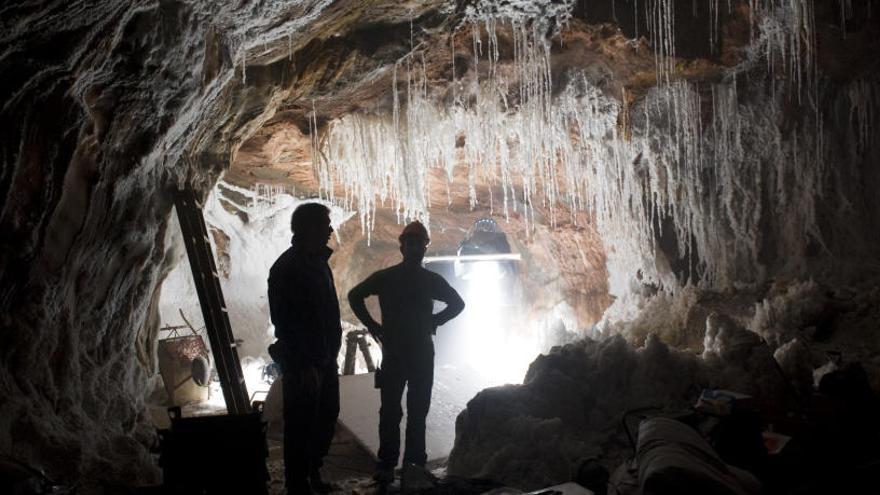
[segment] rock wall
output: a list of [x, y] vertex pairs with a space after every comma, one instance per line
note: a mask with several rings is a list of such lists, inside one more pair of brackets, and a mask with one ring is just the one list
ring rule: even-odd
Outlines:
[[[334, 57], [320, 56], [326, 39], [346, 35], [356, 22], [375, 23], [400, 14], [394, 2], [258, 2], [236, 3], [162, 1], [152, 2], [44, 2], [4, 6], [0, 40], [0, 93], [4, 105], [0, 111], [0, 222], [3, 234], [0, 262], [2, 337], [0, 380], [0, 451], [41, 468], [60, 480], [104, 480], [132, 485], [157, 480], [155, 461], [147, 449], [156, 440], [143, 407], [145, 375], [153, 370], [157, 293], [164, 273], [165, 231], [171, 210], [170, 191], [186, 183], [204, 195], [227, 166], [241, 141], [271, 116], [296, 86], [301, 94], [331, 86], [352, 66], [333, 66]], [[428, 2], [406, 13], [418, 16], [433, 5]], [[307, 64], [289, 59], [305, 51]], [[330, 64], [306, 70], [309, 62]], [[326, 52], [339, 53], [340, 41]]]

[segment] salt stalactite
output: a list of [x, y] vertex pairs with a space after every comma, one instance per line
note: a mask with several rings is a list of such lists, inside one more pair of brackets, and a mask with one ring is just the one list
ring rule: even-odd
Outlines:
[[[802, 89], [815, 90], [816, 78], [815, 50], [816, 34], [814, 14], [814, 0], [749, 0], [750, 21], [753, 38], [764, 37], [763, 47], [770, 72], [776, 73], [776, 65], [781, 65], [780, 69], [788, 71], [789, 79], [797, 86], [799, 97]], [[658, 83], [671, 83], [675, 65], [675, 32], [674, 28], [675, 0], [642, 0], [652, 47], [654, 51]], [[720, 5], [721, 0], [709, 0], [709, 19], [710, 43], [714, 50], [718, 37]], [[841, 4], [841, 22], [852, 15], [851, 0], [839, 0]], [[731, 0], [727, 0], [727, 11], [732, 11]], [[632, 0], [637, 13], [639, 0]], [[636, 14], [636, 26], [638, 26], [638, 14]]]
[[[715, 53], [717, 45], [720, 39], [719, 26], [720, 28], [720, 21], [721, 3], [726, 2], [726, 9], [729, 14], [732, 10], [732, 0], [710, 0], [709, 5], [710, 52]], [[696, 9], [696, 1], [694, 5]]]
[[277, 201], [280, 195], [286, 194], [286, 190], [283, 185], [275, 184], [257, 183], [254, 187], [254, 193], [252, 197], [251, 209], [263, 215], [269, 209], [273, 208]]
[[651, 43], [654, 50], [655, 62], [657, 69], [657, 82], [669, 84], [674, 68], [675, 46], [673, 25], [674, 21], [674, 0], [646, 0], [645, 4], [648, 27], [651, 37]]
[[[322, 190], [329, 192], [334, 177], [345, 186], [345, 197], [351, 207], [357, 197], [362, 224], [369, 226], [377, 195], [383, 202], [387, 197], [394, 198], [398, 212], [405, 218], [426, 218], [428, 210], [427, 170], [432, 167], [444, 167], [450, 180], [458, 155], [454, 146], [460, 133], [467, 137], [461, 156], [472, 167], [469, 176], [472, 206], [477, 204], [475, 184], [478, 178], [503, 184], [502, 211], [506, 214], [517, 202], [518, 193], [526, 207], [525, 215], [531, 215], [530, 203], [536, 190], [549, 205], [556, 202], [559, 186], [556, 176], [556, 151], [565, 131], [554, 127], [551, 102], [550, 47], [543, 34], [546, 30], [545, 24], [510, 21], [516, 46], [514, 79], [519, 84], [517, 111], [513, 113], [508, 98], [508, 83], [495, 69], [499, 54], [495, 18], [486, 17], [473, 25], [474, 57], [488, 59], [488, 74], [477, 74], [473, 82], [478, 88], [473, 106], [460, 101], [450, 109], [440, 109], [429, 99], [424, 62], [411, 53], [395, 65], [393, 81], [393, 107], [391, 116], [353, 119], [346, 117], [330, 124], [320, 145], [314, 137]], [[371, 167], [366, 160], [349, 160], [351, 153], [380, 161]], [[513, 182], [519, 178], [522, 183], [521, 191], [515, 192]], [[364, 126], [377, 126], [381, 132], [366, 131]], [[361, 135], [362, 139], [351, 141], [352, 135]], [[481, 30], [485, 30], [488, 39], [482, 40]], [[388, 140], [380, 144], [371, 140]]]
[[875, 124], [878, 116], [875, 112], [880, 106], [880, 89], [875, 82], [860, 78], [850, 85], [847, 96], [849, 100], [849, 125], [856, 130], [855, 148], [860, 153], [866, 152], [874, 136]]
[[[839, 5], [840, 25], [841, 31], [843, 36], [846, 37], [846, 21], [851, 18], [852, 18], [853, 14], [852, 0], [838, 0]], [[870, 5], [870, 1], [868, 4]]]
[[817, 67], [815, 59], [816, 33], [813, 0], [749, 0], [750, 18], [752, 26], [753, 49], [764, 51], [770, 74], [788, 72], [788, 81], [793, 82], [799, 99], [805, 89], [814, 97], [817, 89]]
[[[830, 253], [817, 212], [828, 189], [844, 190], [844, 181], [829, 185], [829, 176], [857, 167], [856, 157], [831, 167], [824, 117], [818, 106], [812, 4], [804, 1], [751, 0], [757, 29], [744, 61], [706, 89], [712, 98], [706, 101], [696, 83], [674, 80], [673, 3], [658, 0], [646, 3], [658, 67], [658, 85], [628, 110], [628, 133], [617, 124], [623, 108], [619, 101], [602, 93], [584, 74], [570, 73], [561, 93], [553, 94], [550, 67], [550, 45], [545, 35], [548, 25], [518, 16], [473, 15], [470, 24], [475, 70], [459, 82], [462, 89], [451, 107], [440, 107], [430, 98], [424, 62], [416, 50], [399, 61], [394, 70], [392, 115], [350, 115], [329, 124], [325, 135], [313, 142], [323, 189], [332, 192], [332, 179], [343, 186], [345, 207], [359, 210], [363, 227], [369, 231], [377, 204], [392, 200], [400, 218], [428, 218], [428, 170], [440, 166], [451, 181], [456, 163], [467, 166], [471, 206], [487, 201], [494, 210], [496, 198], [477, 198], [476, 181], [501, 185], [501, 211], [505, 214], [522, 206], [526, 223], [533, 221], [533, 206], [541, 202], [555, 224], [558, 205], [565, 204], [576, 222], [580, 211], [595, 219], [617, 265], [627, 270], [641, 269], [645, 279], [672, 288], [682, 281], [671, 275], [673, 263], [687, 263], [690, 282], [720, 289], [762, 281], [772, 269], [797, 271], [805, 261], [808, 244]], [[875, 146], [870, 140], [878, 102], [876, 81], [863, 81], [848, 88], [844, 104], [859, 150]], [[499, 28], [511, 34], [514, 52], [511, 70], [499, 71]], [[784, 125], [786, 108], [799, 99], [803, 103], [796, 125]], [[676, 242], [674, 252], [657, 244], [665, 236]], [[792, 253], [786, 260], [767, 260], [774, 253]], [[773, 85], [781, 73], [790, 84]]]

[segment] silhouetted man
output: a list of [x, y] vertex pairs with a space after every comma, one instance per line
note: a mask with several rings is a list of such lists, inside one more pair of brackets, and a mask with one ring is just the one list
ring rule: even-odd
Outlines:
[[322, 481], [319, 469], [332, 441], [339, 412], [339, 389], [337, 357], [341, 344], [341, 329], [339, 308], [332, 273], [327, 262], [332, 252], [327, 246], [332, 230], [328, 208], [316, 202], [298, 206], [291, 217], [292, 246], [279, 257], [271, 268], [268, 281], [268, 292], [271, 317], [278, 341], [269, 347], [270, 355], [281, 364], [283, 376], [284, 453], [286, 486], [289, 494], [311, 493], [310, 488], [324, 494], [332, 488]]
[[[402, 416], [401, 400], [404, 388], [408, 386], [407, 401], [407, 423], [404, 463], [424, 466], [426, 462], [425, 436], [426, 418], [429, 408], [433, 383], [434, 353], [432, 336], [438, 327], [458, 315], [464, 308], [464, 303], [459, 295], [441, 276], [422, 267], [422, 262], [429, 240], [425, 227], [418, 221], [406, 226], [399, 238], [403, 262], [373, 274], [349, 292], [348, 299], [354, 313], [382, 345], [383, 355], [379, 385], [381, 390], [379, 463], [374, 478], [381, 483], [390, 483], [394, 478], [394, 469], [398, 462], [400, 446], [400, 423]], [[364, 299], [372, 295], [378, 295], [382, 324], [373, 319], [366, 307]], [[446, 303], [446, 307], [438, 314], [433, 313], [434, 299]]]

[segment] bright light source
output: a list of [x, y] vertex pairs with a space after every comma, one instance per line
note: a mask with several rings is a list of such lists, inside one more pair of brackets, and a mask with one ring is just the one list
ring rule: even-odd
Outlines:
[[492, 261], [478, 261], [480, 262], [456, 263], [456, 273], [462, 273], [461, 278], [479, 284], [483, 284], [501, 279], [504, 275], [503, 267], [498, 262]]
[[[261, 358], [255, 358], [247, 356], [241, 360], [241, 366], [250, 400], [264, 400], [270, 388], [271, 384], [263, 378], [263, 369], [267, 363]], [[200, 409], [213, 410], [226, 409], [226, 403], [223, 395], [221, 385], [219, 381], [212, 381], [210, 385], [209, 399], [201, 404]]]
[[540, 348], [537, 339], [527, 337], [518, 332], [511, 313], [509, 289], [503, 280], [504, 268], [500, 262], [483, 261], [467, 264], [467, 270], [462, 278], [469, 282], [464, 294], [467, 306], [463, 315], [465, 331], [463, 347], [460, 353], [465, 363], [482, 375], [489, 386], [509, 383], [521, 383], [529, 365], [538, 354]]
[[250, 396], [251, 401], [256, 400], [264, 400], [271, 386], [269, 382], [264, 379], [263, 371], [267, 363], [263, 358], [246, 357], [242, 359], [242, 369], [248, 393]]

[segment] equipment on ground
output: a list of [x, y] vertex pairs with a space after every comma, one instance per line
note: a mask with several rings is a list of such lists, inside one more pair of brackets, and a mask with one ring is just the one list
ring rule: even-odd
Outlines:
[[366, 339], [368, 331], [363, 329], [349, 331], [346, 335], [346, 347], [343, 370], [343, 375], [351, 375], [355, 374], [356, 353], [359, 348], [365, 361], [368, 372], [375, 372], [376, 368], [369, 349], [370, 344]]
[[267, 425], [262, 419], [261, 403], [255, 403], [252, 411], [245, 414], [202, 416], [183, 418], [179, 407], [170, 408], [171, 428], [159, 431], [160, 443], [160, 454], [159, 463], [163, 471], [164, 488], [166, 493], [225, 494], [229, 493], [266, 494], [269, 475], [266, 463], [268, 450], [265, 438]]
[[[159, 431], [161, 464], [163, 471], [165, 493], [225, 494], [230, 493], [267, 494], [269, 477], [266, 462], [268, 451], [266, 440], [266, 424], [262, 418], [262, 403], [256, 402], [251, 406], [236, 346], [240, 345], [233, 336], [206, 228], [202, 209], [193, 190], [188, 187], [175, 192], [175, 205], [210, 343], [211, 350], [224, 397], [228, 414], [184, 418], [179, 407], [170, 408], [171, 428]], [[208, 360], [201, 352], [188, 354], [191, 364], [187, 380], [194, 383], [207, 382], [209, 371]]]

